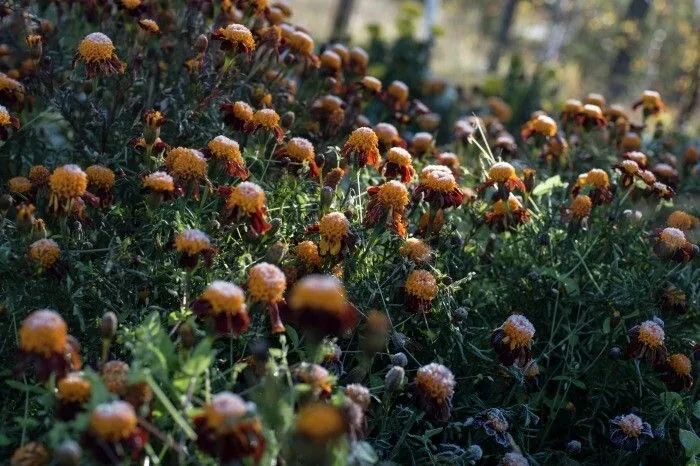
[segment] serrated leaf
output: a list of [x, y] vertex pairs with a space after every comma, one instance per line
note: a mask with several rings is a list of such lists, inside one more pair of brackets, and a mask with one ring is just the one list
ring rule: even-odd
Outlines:
[[561, 179], [560, 175], [556, 175], [551, 177], [539, 184], [533, 189], [532, 194], [533, 196], [538, 197], [551, 193], [555, 188], [565, 186]]

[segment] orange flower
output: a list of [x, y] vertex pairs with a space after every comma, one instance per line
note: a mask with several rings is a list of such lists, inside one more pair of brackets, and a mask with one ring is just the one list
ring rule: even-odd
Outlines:
[[399, 249], [400, 254], [407, 257], [411, 260], [417, 263], [422, 263], [429, 262], [432, 255], [432, 251], [429, 245], [422, 240], [417, 238], [408, 238], [404, 244]]
[[207, 144], [206, 154], [215, 158], [224, 165], [229, 176], [235, 176], [245, 181], [249, 175], [245, 162], [242, 157], [239, 144], [235, 141], [223, 135], [218, 135]]
[[680, 210], [676, 210], [669, 215], [666, 222], [669, 227], [676, 228], [683, 231], [689, 231], [697, 227], [700, 223], [700, 219], [692, 215]]
[[369, 127], [361, 127], [353, 131], [347, 140], [342, 150], [342, 155], [347, 159], [354, 162], [360, 169], [366, 165], [377, 166], [379, 162], [378, 138], [376, 133]]
[[210, 320], [217, 334], [222, 335], [229, 334], [237, 336], [245, 332], [250, 322], [245, 302], [245, 295], [240, 287], [228, 282], [216, 280], [192, 304], [193, 311], [200, 318]]
[[580, 221], [584, 218], [589, 216], [591, 211], [592, 206], [592, 202], [590, 197], [586, 195], [579, 195], [574, 198], [571, 204], [570, 210], [573, 218]]
[[404, 285], [404, 289], [407, 297], [407, 304], [410, 310], [416, 312], [421, 312], [425, 314], [430, 311], [431, 302], [437, 294], [437, 283], [433, 274], [426, 270], [412, 270], [408, 276]]
[[190, 269], [197, 266], [201, 256], [207, 266], [211, 264], [215, 250], [211, 243], [209, 238], [203, 231], [196, 229], [187, 229], [176, 235], [174, 243], [176, 250], [180, 253], [179, 266]]
[[399, 176], [403, 183], [407, 183], [412, 180], [414, 173], [414, 169], [412, 165], [412, 158], [410, 153], [406, 150], [400, 147], [392, 147], [387, 154], [387, 159], [381, 167], [381, 174], [390, 180]]
[[648, 320], [632, 328], [629, 332], [630, 341], [627, 348], [627, 352], [631, 357], [648, 360], [656, 364], [660, 364], [666, 361], [667, 351], [665, 344], [665, 334], [663, 324], [660, 320], [655, 319], [653, 320]]
[[78, 61], [83, 62], [86, 69], [87, 79], [92, 79], [99, 74], [107, 76], [115, 74], [123, 74], [126, 68], [126, 64], [119, 59], [116, 54], [116, 50], [110, 38], [101, 32], [95, 32], [86, 36], [80, 43], [73, 62], [73, 66]]
[[322, 259], [319, 253], [318, 247], [314, 242], [307, 240], [298, 244], [295, 249], [296, 258], [307, 271], [314, 271], [319, 269], [322, 264]]
[[387, 225], [397, 233], [400, 237], [405, 237], [407, 232], [407, 222], [405, 211], [409, 201], [408, 191], [405, 185], [396, 180], [391, 180], [379, 186], [373, 186], [368, 188], [369, 200], [367, 206], [367, 210], [364, 222], [366, 226], [376, 226], [383, 218], [387, 218]]
[[49, 205], [54, 211], [58, 211], [61, 207], [66, 212], [70, 211], [71, 206], [74, 200], [83, 196], [86, 192], [88, 182], [86, 173], [81, 170], [79, 166], [73, 164], [69, 164], [55, 169], [49, 178], [50, 196]]
[[159, 25], [152, 19], [145, 18], [138, 21], [138, 25], [144, 30], [152, 34], [159, 36], [162, 34]]
[[32, 261], [37, 264], [43, 269], [50, 269], [58, 262], [61, 253], [58, 244], [54, 241], [50, 239], [40, 239], [31, 244], [29, 248], [29, 255]]
[[235, 101], [237, 102], [223, 104], [220, 106], [220, 110], [223, 115], [224, 122], [236, 131], [242, 131], [247, 125], [249, 126], [253, 120], [254, 111], [250, 105], [242, 101]]
[[335, 277], [327, 275], [308, 275], [295, 283], [291, 291], [289, 299], [290, 318], [298, 326], [316, 336], [321, 337], [327, 335], [341, 336], [356, 325], [357, 319], [357, 311], [347, 300], [343, 286]]
[[294, 56], [297, 60], [304, 64], [305, 67], [309, 67], [318, 68], [320, 64], [320, 60], [314, 53], [315, 45], [313, 40], [310, 35], [303, 31], [297, 30], [290, 35], [288, 39], [288, 45]]
[[417, 400], [420, 408], [431, 418], [443, 422], [449, 419], [452, 406], [452, 400], [456, 382], [453, 374], [446, 366], [436, 363], [432, 363], [422, 367], [417, 371], [415, 381]]
[[644, 90], [639, 101], [634, 103], [632, 107], [635, 110], [641, 106], [643, 110], [644, 117], [646, 118], [649, 116], [657, 114], [663, 111], [665, 105], [660, 95], [657, 91], [649, 90]]
[[419, 132], [414, 135], [410, 145], [410, 151], [412, 155], [418, 158], [422, 157], [426, 154], [432, 154], [435, 149], [434, 144], [434, 140], [431, 134], [426, 132]]
[[428, 165], [422, 169], [419, 178], [419, 183], [414, 192], [414, 199], [418, 200], [422, 198], [433, 206], [439, 209], [453, 207], [458, 207], [463, 202], [464, 194], [458, 185], [453, 174], [449, 168], [441, 165]]
[[557, 126], [555, 121], [551, 117], [541, 114], [534, 117], [525, 124], [521, 129], [521, 137], [525, 140], [529, 139], [532, 135], [539, 135], [545, 137], [552, 137], [556, 135], [557, 131]]
[[241, 24], [229, 24], [228, 26], [219, 28], [211, 35], [212, 40], [216, 40], [221, 41], [221, 49], [225, 51], [244, 52], [249, 58], [256, 47], [255, 40], [250, 30], [245, 26]]
[[262, 129], [272, 133], [276, 136], [277, 141], [281, 141], [284, 135], [284, 130], [280, 125], [280, 117], [274, 109], [262, 109], [255, 112], [250, 120], [244, 125], [244, 130], [251, 133]]
[[561, 121], [564, 126], [571, 121], [574, 121], [576, 116], [582, 111], [583, 105], [580, 100], [574, 99], [568, 99], [565, 104], [560, 115]]
[[284, 300], [284, 293], [286, 289], [286, 278], [284, 274], [277, 266], [264, 262], [255, 265], [250, 270], [248, 274], [247, 289], [252, 302], [264, 302], [268, 307], [270, 322], [272, 333], [283, 333], [285, 329], [279, 314], [278, 304]]
[[535, 333], [535, 329], [531, 322], [524, 316], [519, 314], [513, 314], [507, 318], [503, 325], [492, 332], [491, 341], [493, 347], [497, 354], [499, 361], [503, 364], [508, 366], [516, 363], [522, 367], [531, 360], [532, 353], [531, 348], [532, 339]]
[[298, 137], [294, 137], [287, 142], [286, 145], [275, 152], [275, 156], [279, 158], [288, 157], [296, 165], [308, 164], [309, 168], [309, 172], [311, 176], [316, 177], [320, 176], [320, 170], [315, 161], [315, 152], [313, 144], [305, 138]]
[[683, 231], [677, 228], [668, 227], [661, 230], [657, 230], [653, 235], [655, 239], [654, 251], [659, 257], [677, 262], [688, 262], [697, 252], [697, 247], [688, 241]]
[[333, 256], [340, 254], [342, 249], [346, 246], [350, 246], [352, 242], [352, 236], [350, 230], [350, 222], [344, 214], [339, 212], [332, 212], [323, 216], [318, 224], [309, 228], [310, 231], [319, 231], [321, 238], [319, 246], [319, 251], [322, 256], [329, 254]]
[[8, 128], [13, 128], [16, 130], [20, 128], [20, 123], [18, 119], [10, 114], [4, 106], [0, 105], [0, 140], [7, 140], [9, 136]]
[[267, 211], [265, 191], [255, 183], [245, 181], [232, 188], [225, 190], [219, 189], [226, 197], [226, 209], [224, 213], [224, 220], [230, 221], [245, 217], [249, 219], [252, 230], [256, 235], [264, 234], [270, 230], [271, 226], [266, 220]]
[[489, 211], [485, 213], [485, 222], [496, 231], [501, 232], [508, 230], [514, 230], [517, 226], [528, 222], [530, 218], [530, 214], [528, 210], [524, 208], [518, 199], [510, 193], [507, 202], [501, 199], [497, 200], [491, 207]]

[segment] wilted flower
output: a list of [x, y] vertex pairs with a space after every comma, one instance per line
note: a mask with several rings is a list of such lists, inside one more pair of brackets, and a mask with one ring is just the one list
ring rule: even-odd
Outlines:
[[138, 24], [143, 30], [155, 35], [160, 36], [162, 33], [160, 28], [158, 24], [153, 20], [148, 18], [138, 20]]
[[388, 106], [393, 110], [402, 110], [406, 108], [408, 104], [409, 92], [409, 88], [404, 82], [397, 80], [390, 83], [385, 92], [385, 100]]
[[45, 270], [51, 269], [59, 260], [61, 252], [57, 243], [51, 239], [41, 239], [32, 243], [29, 247], [29, 256], [32, 261], [33, 262]]
[[245, 123], [244, 130], [251, 133], [262, 129], [275, 135], [277, 141], [281, 141], [284, 135], [284, 130], [280, 125], [280, 117], [274, 109], [262, 109], [255, 112], [250, 120]]
[[112, 201], [114, 196], [112, 191], [115, 181], [115, 173], [110, 169], [101, 165], [92, 165], [85, 170], [88, 182], [88, 188], [90, 192], [98, 196], [100, 205], [105, 206], [109, 205]]
[[669, 356], [667, 360], [656, 368], [661, 374], [661, 378], [669, 389], [675, 391], [687, 391], [693, 386], [692, 365], [692, 361], [684, 354], [680, 353], [676, 353]]
[[193, 311], [201, 318], [210, 320], [218, 335], [232, 334], [230, 335], [237, 336], [245, 332], [249, 324], [250, 319], [247, 312], [244, 293], [242, 289], [234, 284], [218, 280], [210, 284], [204, 292], [192, 304]]
[[101, 32], [95, 32], [88, 35], [81, 41], [79, 45], [73, 61], [73, 66], [77, 61], [81, 61], [85, 66], [87, 79], [92, 79], [100, 74], [107, 76], [117, 74], [122, 74], [126, 68], [126, 64], [119, 59], [116, 54], [116, 50], [110, 38]]
[[365, 411], [369, 408], [371, 401], [371, 396], [368, 388], [363, 385], [359, 384], [348, 384], [344, 389], [344, 395], [355, 403], [359, 406]]
[[204, 407], [202, 413], [193, 417], [193, 422], [197, 438], [197, 445], [202, 451], [224, 463], [239, 461], [247, 457], [252, 457], [256, 464], [260, 461], [264, 452], [266, 440], [262, 432], [262, 426], [254, 405], [247, 403], [239, 396], [229, 392], [222, 392], [213, 396], [211, 402]]
[[606, 107], [606, 100], [604, 96], [600, 94], [596, 93], [589, 93], [584, 100], [584, 104], [589, 104], [594, 105], [602, 109]]
[[382, 219], [386, 218], [386, 224], [400, 236], [405, 237], [407, 233], [407, 222], [405, 211], [409, 201], [408, 191], [405, 185], [400, 182], [395, 180], [391, 180], [381, 185], [369, 187], [368, 190], [369, 200], [367, 204], [367, 210], [364, 222], [366, 226], [373, 226], [378, 224]]
[[361, 79], [359, 83], [362, 87], [364, 89], [368, 91], [374, 95], [379, 95], [382, 90], [382, 83], [380, 80], [373, 76], [366, 75]]
[[249, 271], [247, 285], [248, 293], [252, 302], [260, 302], [265, 303], [268, 307], [270, 322], [272, 333], [283, 333], [285, 329], [279, 314], [278, 304], [284, 300], [284, 293], [286, 289], [286, 278], [283, 272], [277, 266], [263, 262], [252, 267]]
[[332, 393], [333, 385], [333, 379], [327, 370], [323, 367], [317, 364], [303, 362], [294, 368], [293, 374], [297, 382], [308, 385], [311, 394], [314, 399], [329, 399]]
[[196, 200], [199, 195], [199, 180], [205, 180], [207, 176], [208, 164], [202, 153], [196, 150], [182, 147], [176, 147], [169, 151], [165, 161], [165, 164], [175, 179], [176, 183], [184, 187], [189, 187], [193, 193]]
[[399, 249], [400, 254], [407, 257], [416, 263], [425, 263], [430, 261], [432, 255], [432, 251], [429, 245], [422, 240], [417, 238], [408, 238], [404, 244]]
[[85, 378], [78, 372], [68, 373], [67, 376], [58, 381], [57, 386], [56, 398], [57, 398], [56, 416], [60, 419], [65, 421], [73, 419], [81, 409], [90, 399], [92, 392], [92, 387], [90, 381]]
[[509, 424], [502, 410], [497, 408], [491, 408], [481, 413], [474, 418], [472, 426], [476, 428], [483, 428], [484, 432], [490, 437], [491, 437], [500, 445], [506, 447], [510, 444], [511, 438], [508, 432]]
[[251, 56], [256, 47], [255, 40], [250, 30], [245, 26], [241, 24], [229, 24], [228, 26], [218, 28], [211, 36], [212, 40], [216, 40], [221, 41], [221, 50], [240, 53], [244, 53], [249, 57]]
[[104, 363], [100, 374], [103, 382], [108, 391], [119, 396], [124, 396], [128, 388], [128, 380], [130, 367], [126, 362], [119, 360], [111, 360]]
[[604, 203], [608, 203], [612, 201], [613, 194], [610, 188], [608, 173], [601, 169], [594, 168], [588, 172], [579, 176], [572, 191], [572, 196], [577, 196], [584, 186], [591, 185], [592, 187], [588, 194], [594, 206], [596, 206]]
[[247, 103], [242, 101], [237, 101], [233, 103], [225, 103], [220, 106], [220, 110], [223, 115], [224, 122], [236, 131], [242, 131], [247, 125], [250, 129], [253, 120], [254, 112], [253, 108]]
[[191, 269], [197, 266], [201, 256], [206, 265], [211, 265], [215, 249], [211, 244], [209, 237], [203, 232], [197, 229], [187, 229], [176, 235], [174, 243], [176, 250], [180, 253], [179, 266], [186, 268]]
[[667, 227], [667, 228], [656, 230], [653, 235], [655, 240], [654, 247], [654, 252], [661, 258], [671, 260], [677, 262], [688, 262], [696, 253], [696, 246], [688, 241], [683, 231], [677, 228]]
[[518, 199], [510, 193], [507, 202], [501, 199], [496, 201], [485, 214], [485, 223], [496, 231], [501, 232], [514, 229], [520, 225], [528, 222], [530, 218], [530, 214], [528, 210], [524, 208]]
[[118, 400], [99, 404], [95, 407], [89, 416], [89, 430], [87, 434], [91, 441], [85, 443], [93, 450], [93, 454], [101, 461], [106, 463], [116, 458], [129, 458], [134, 461], [138, 459], [147, 440], [147, 435], [138, 425], [138, 420], [134, 409], [131, 404]]
[[454, 394], [455, 380], [454, 376], [450, 370], [443, 365], [436, 363], [432, 363], [422, 367], [417, 371], [415, 379], [415, 387], [416, 399], [419, 406], [426, 414], [428, 417], [438, 421], [444, 422], [449, 419], [452, 406], [452, 398]]
[[160, 201], [164, 199], [169, 199], [175, 196], [175, 189], [174, 179], [168, 174], [162, 171], [158, 171], [147, 175], [143, 178], [143, 186], [146, 190], [150, 191], [153, 196]]
[[4, 73], [0, 73], [0, 104], [7, 106], [14, 110], [22, 110], [25, 100], [25, 95], [26, 91], [24, 86], [21, 83]]
[[381, 122], [375, 125], [373, 129], [377, 137], [380, 151], [383, 152], [393, 147], [405, 148], [405, 143], [399, 134], [395, 126], [389, 123]]
[[41, 165], [35, 165], [30, 168], [28, 175], [29, 180], [31, 181], [32, 187], [36, 188], [42, 186], [46, 185], [49, 181], [50, 177], [50, 172], [45, 166]]
[[664, 103], [659, 93], [651, 90], [644, 90], [639, 101], [634, 103], [632, 107], [635, 110], [641, 106], [643, 110], [644, 118], [660, 113], [664, 108]]
[[546, 138], [555, 136], [557, 133], [557, 126], [555, 121], [550, 117], [543, 114], [539, 114], [534, 117], [525, 124], [521, 129], [521, 136], [525, 141], [535, 134]]
[[610, 429], [610, 438], [612, 442], [626, 450], [632, 452], [636, 452], [649, 439], [653, 438], [653, 433], [650, 424], [644, 421], [638, 416], [634, 414], [620, 415], [609, 421]]
[[576, 117], [576, 123], [585, 128], [593, 128], [591, 127], [603, 128], [607, 123], [601, 107], [593, 104], [585, 104]]
[[302, 328], [318, 336], [332, 335], [341, 336], [356, 325], [357, 317], [357, 310], [347, 300], [343, 286], [335, 277], [324, 275], [308, 275], [295, 283], [291, 291], [289, 300], [290, 316], [294, 322]]
[[561, 122], [565, 126], [570, 122], [575, 121], [576, 116], [582, 111], [583, 105], [580, 100], [574, 99], [568, 99], [565, 104], [560, 115]]
[[267, 211], [265, 191], [255, 183], [245, 181], [232, 188], [227, 189], [226, 202], [225, 209], [223, 215], [225, 220], [229, 221], [241, 218], [249, 218], [251, 230], [257, 235], [263, 235], [271, 229], [271, 224], [266, 221]]
[[697, 227], [700, 223], [700, 219], [681, 210], [676, 210], [669, 215], [666, 221], [667, 226], [678, 229], [684, 231], [688, 231], [692, 230]]
[[350, 55], [349, 66], [351, 71], [357, 74], [362, 75], [366, 74], [368, 63], [369, 65], [369, 55], [365, 50], [360, 47], [356, 46], [350, 50]]
[[409, 274], [404, 285], [404, 290], [406, 294], [408, 309], [414, 312], [428, 313], [430, 310], [431, 303], [437, 294], [437, 283], [435, 278], [432, 273], [426, 270], [412, 270]]
[[630, 341], [627, 348], [627, 352], [630, 357], [647, 360], [655, 364], [661, 364], [666, 360], [667, 350], [664, 342], [665, 338], [664, 328], [658, 319], [645, 321], [629, 330]]
[[592, 201], [590, 197], [586, 195], [577, 195], [573, 200], [570, 207], [570, 211], [571, 215], [575, 220], [580, 221], [590, 215], [592, 207]]
[[289, 48], [293, 52], [296, 59], [305, 65], [305, 67], [309, 67], [318, 68], [320, 64], [320, 59], [314, 54], [315, 44], [310, 35], [303, 31], [297, 30], [292, 33], [287, 40]]
[[419, 183], [414, 192], [414, 198], [419, 200], [422, 196], [429, 203], [440, 209], [460, 206], [464, 198], [464, 194], [459, 187], [450, 169], [441, 165], [428, 165], [421, 170], [419, 179]]
[[632, 132], [627, 132], [622, 138], [619, 143], [620, 147], [623, 151], [638, 151], [641, 147], [641, 140], [640, 136], [636, 133]]
[[421, 158], [424, 154], [432, 154], [435, 149], [434, 144], [434, 140], [431, 134], [426, 132], [420, 132], [415, 134], [411, 140], [411, 143], [409, 149], [410, 153], [417, 158]]
[[49, 206], [55, 211], [61, 209], [65, 212], [70, 212], [73, 202], [85, 194], [87, 189], [87, 174], [81, 170], [79, 166], [73, 164], [69, 164], [55, 169], [49, 179], [50, 195]]
[[313, 144], [305, 138], [298, 137], [294, 137], [287, 142], [282, 148], [275, 152], [275, 156], [279, 158], [287, 157], [296, 165], [301, 166], [305, 164], [309, 166], [309, 172], [311, 176], [316, 177], [320, 176], [320, 170], [315, 161], [315, 152]]
[[17, 177], [13, 177], [8, 180], [7, 185], [9, 192], [15, 194], [28, 194], [32, 188], [32, 184], [28, 178], [21, 176]]
[[500, 362], [508, 367], [516, 362], [518, 366], [523, 366], [531, 359], [532, 353], [531, 349], [532, 341], [535, 331], [533, 324], [524, 316], [519, 314], [513, 314], [507, 318], [503, 325], [492, 332], [491, 337], [491, 343], [495, 351]]
[[18, 119], [10, 114], [4, 106], [0, 105], [0, 140], [7, 140], [9, 136], [8, 129], [13, 128], [17, 131], [20, 127], [20, 123]]
[[362, 127], [354, 130], [348, 138], [341, 152], [345, 158], [354, 163], [360, 168], [366, 165], [375, 166], [379, 165], [379, 159], [378, 138], [376, 133], [369, 127]]
[[300, 267], [304, 269], [307, 272], [311, 272], [318, 271], [322, 264], [322, 259], [319, 252], [318, 246], [313, 241], [305, 240], [298, 244], [295, 249], [295, 255]]
[[33, 364], [38, 379], [44, 381], [53, 373], [59, 381], [69, 372], [80, 369], [81, 363], [79, 355], [79, 346], [76, 340], [67, 333], [67, 326], [64, 320], [57, 312], [47, 309], [41, 309], [33, 312], [22, 321], [19, 331], [19, 345], [21, 353], [18, 369], [22, 369]]
[[48, 449], [43, 444], [36, 442], [28, 442], [15, 450], [9, 460], [9, 466], [43, 466], [48, 465], [51, 459], [51, 455]]
[[218, 135], [207, 144], [207, 148], [205, 154], [214, 158], [224, 166], [229, 176], [235, 176], [245, 181], [249, 175], [245, 162], [242, 157], [239, 144], [235, 141], [223, 135]]
[[498, 464], [498, 466], [529, 466], [529, 462], [522, 454], [515, 452], [506, 453]]

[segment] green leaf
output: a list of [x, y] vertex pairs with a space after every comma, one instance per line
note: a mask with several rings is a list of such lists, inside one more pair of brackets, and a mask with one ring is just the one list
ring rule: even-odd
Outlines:
[[684, 448], [687, 457], [692, 458], [699, 454], [700, 454], [700, 438], [694, 432], [682, 429], [679, 429], [679, 438], [680, 442]]
[[661, 400], [664, 404], [669, 410], [676, 411], [683, 405], [682, 397], [678, 393], [674, 392], [664, 392], [659, 395]]
[[692, 409], [693, 414], [696, 418], [700, 419], [700, 401], [697, 401], [693, 406], [693, 411]]
[[40, 386], [24, 384], [24, 383], [15, 380], [6, 380], [6, 384], [12, 388], [22, 391], [31, 393], [40, 394], [44, 394], [45, 392]]
[[565, 185], [562, 181], [560, 175], [556, 175], [549, 178], [535, 187], [532, 192], [532, 196], [539, 197], [551, 193], [555, 188], [560, 187], [564, 187]]

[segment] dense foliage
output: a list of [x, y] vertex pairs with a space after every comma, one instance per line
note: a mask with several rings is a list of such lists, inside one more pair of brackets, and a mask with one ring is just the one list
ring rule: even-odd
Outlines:
[[[658, 123], [665, 106], [658, 92], [645, 91], [635, 108], [623, 108], [593, 94], [569, 102], [553, 117], [529, 110], [546, 83], [525, 77], [516, 59], [500, 90], [471, 106], [447, 82], [429, 78], [410, 38], [390, 48], [376, 41], [368, 49], [385, 55], [372, 61], [364, 49], [338, 44], [315, 45], [311, 33], [293, 25], [290, 7], [261, 0], [171, 2], [124, 0], [116, 2], [27, 2], [3, 6], [0, 24], [0, 138], [0, 305], [1, 360], [0, 457], [14, 465], [73, 464], [641, 464], [694, 464], [700, 454], [700, 406], [697, 385], [700, 351], [698, 246], [700, 174], [699, 143]], [[368, 65], [383, 60], [382, 81], [367, 74]]]

